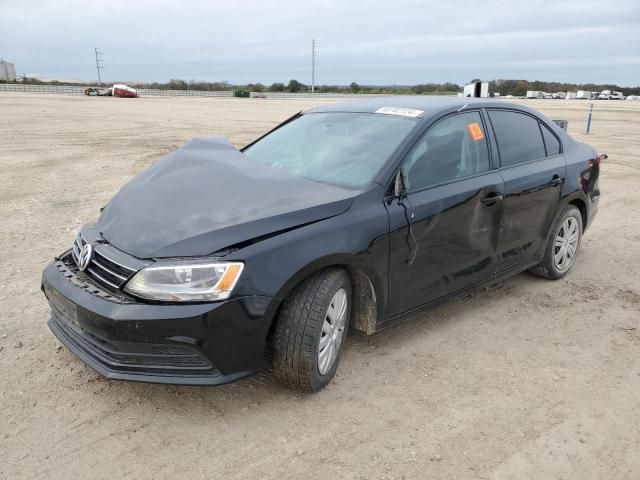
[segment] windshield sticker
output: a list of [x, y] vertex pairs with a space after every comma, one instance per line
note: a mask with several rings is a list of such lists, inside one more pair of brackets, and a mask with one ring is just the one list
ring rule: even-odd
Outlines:
[[469, 123], [468, 125], [468, 129], [471, 136], [474, 141], [479, 141], [484, 139], [484, 135], [480, 126], [477, 122], [473, 122], [475, 123]]
[[415, 109], [396, 107], [382, 107], [375, 111], [375, 113], [384, 114], [388, 114], [404, 116], [411, 117], [417, 117], [425, 111]]

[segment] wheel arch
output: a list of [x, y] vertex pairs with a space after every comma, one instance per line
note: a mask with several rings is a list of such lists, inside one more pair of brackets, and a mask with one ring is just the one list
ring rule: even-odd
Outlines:
[[[551, 237], [553, 226], [566, 207], [570, 205], [575, 206], [580, 211], [583, 225], [582, 233], [584, 233], [587, 226], [588, 213], [587, 204], [584, 197], [584, 193], [580, 191], [575, 191], [570, 194], [565, 196], [559, 203], [557, 210], [553, 216], [548, 228], [545, 241], [538, 252], [544, 252], [545, 246]], [[543, 253], [536, 253], [536, 255], [542, 257]]]
[[582, 227], [583, 233], [587, 227], [588, 215], [586, 202], [582, 198], [577, 197], [569, 201], [566, 205], [572, 205], [576, 207], [580, 212], [582, 219]]
[[350, 327], [369, 335], [376, 331], [378, 323], [383, 317], [384, 307], [384, 291], [381, 280], [372, 270], [363, 265], [358, 256], [352, 255], [338, 255], [318, 259], [297, 271], [281, 288], [277, 294], [277, 298], [283, 302], [291, 292], [295, 288], [316, 272], [328, 268], [341, 268], [347, 272], [351, 281], [353, 295]]

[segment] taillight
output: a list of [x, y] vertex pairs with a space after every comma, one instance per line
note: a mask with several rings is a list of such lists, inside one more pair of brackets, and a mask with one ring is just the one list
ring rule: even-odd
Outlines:
[[596, 154], [596, 156], [594, 160], [590, 160], [587, 166], [588, 170], [589, 169], [593, 168], [594, 165], [598, 165], [604, 160], [608, 158], [608, 154]]

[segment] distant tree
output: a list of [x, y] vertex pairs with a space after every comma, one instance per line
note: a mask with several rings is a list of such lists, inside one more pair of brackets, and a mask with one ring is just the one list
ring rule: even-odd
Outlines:
[[184, 80], [178, 79], [171, 79], [168, 84], [169, 88], [169, 89], [176, 90], [184, 90], [188, 89], [188, 84]]
[[247, 90], [254, 92], [262, 92], [264, 91], [266, 87], [263, 84], [259, 83], [251, 83], [247, 85]]
[[350, 85], [350, 91], [353, 93], [358, 93], [361, 89], [357, 82], [352, 82]]
[[459, 85], [452, 83], [448, 82], [442, 85], [442, 90], [444, 91], [457, 92], [461, 90], [461, 88]]
[[289, 81], [287, 88], [288, 91], [294, 93], [299, 92], [305, 89], [304, 85], [298, 81], [294, 79], [293, 79]]
[[317, 87], [317, 91], [321, 93], [337, 93], [341, 92], [344, 88], [345, 87], [340, 87], [336, 85], [322, 85]]
[[285, 87], [284, 83], [276, 82], [278, 83], [274, 83], [269, 87], [269, 91], [274, 92], [284, 92], [286, 87]]

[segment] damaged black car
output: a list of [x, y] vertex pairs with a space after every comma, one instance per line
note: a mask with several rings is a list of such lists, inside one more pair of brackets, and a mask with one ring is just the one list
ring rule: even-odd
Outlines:
[[602, 157], [590, 146], [575, 141], [552, 120], [524, 106], [486, 99], [430, 97], [384, 97], [366, 101], [328, 105], [295, 115], [240, 151], [224, 139], [196, 139], [167, 156], [127, 183], [104, 208], [95, 224], [85, 225], [65, 251], [44, 269], [41, 285], [51, 307], [50, 328], [62, 343], [100, 374], [113, 379], [192, 385], [216, 385], [238, 380], [262, 369], [269, 350], [275, 375], [282, 383], [302, 391], [318, 391], [329, 382], [337, 370], [349, 328], [370, 335], [429, 307], [526, 270], [550, 279], [563, 278], [575, 263], [583, 233], [593, 220], [599, 201], [598, 175]]

